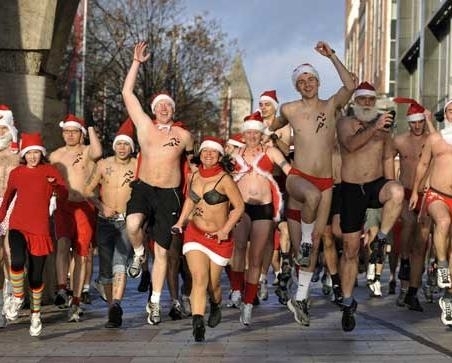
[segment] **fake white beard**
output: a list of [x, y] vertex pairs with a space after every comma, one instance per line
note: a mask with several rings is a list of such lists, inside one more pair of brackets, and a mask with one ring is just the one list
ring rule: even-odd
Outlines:
[[378, 117], [379, 113], [377, 108], [375, 107], [367, 107], [355, 105], [353, 107], [354, 114], [358, 120], [362, 121], [363, 122], [369, 122], [374, 120]]
[[10, 144], [12, 140], [12, 136], [10, 132], [7, 133], [0, 137], [0, 151], [4, 150], [5, 149], [10, 146]]

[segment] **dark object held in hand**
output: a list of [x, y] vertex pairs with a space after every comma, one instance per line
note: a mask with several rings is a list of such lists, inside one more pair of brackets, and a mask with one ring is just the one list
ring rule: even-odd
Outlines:
[[387, 129], [391, 128], [394, 124], [395, 117], [396, 115], [396, 111], [394, 110], [392, 110], [388, 112], [391, 116], [392, 118], [392, 122], [390, 123], [385, 124], [384, 127], [386, 129]]

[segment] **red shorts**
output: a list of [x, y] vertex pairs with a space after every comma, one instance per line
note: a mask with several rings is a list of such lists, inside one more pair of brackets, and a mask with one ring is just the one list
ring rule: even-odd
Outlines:
[[96, 217], [95, 208], [87, 202], [76, 202], [68, 201], [63, 205], [59, 205], [54, 214], [56, 237], [58, 239], [65, 237], [70, 239], [74, 248], [76, 253], [80, 256], [89, 256], [89, 249], [93, 238], [95, 227]]
[[291, 171], [290, 169], [289, 175], [296, 175], [301, 177], [305, 179], [314, 185], [321, 191], [323, 191], [332, 188], [334, 182], [333, 178], [323, 178], [312, 176], [292, 167]]
[[425, 198], [425, 207], [427, 211], [429, 207], [433, 202], [437, 201], [441, 201], [445, 204], [446, 204], [449, 210], [449, 212], [452, 218], [452, 196], [443, 193], [438, 191], [433, 188], [431, 188], [427, 190]]

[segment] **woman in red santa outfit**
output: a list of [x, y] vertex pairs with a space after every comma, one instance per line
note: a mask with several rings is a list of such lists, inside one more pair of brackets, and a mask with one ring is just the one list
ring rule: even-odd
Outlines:
[[0, 222], [5, 218], [7, 210], [14, 197], [17, 197], [9, 221], [9, 239], [11, 260], [10, 273], [13, 295], [5, 309], [7, 320], [16, 320], [24, 299], [24, 286], [25, 264], [28, 259], [27, 273], [31, 296], [31, 323], [29, 332], [31, 336], [37, 336], [41, 334], [42, 326], [40, 315], [41, 298], [44, 286], [42, 276], [46, 256], [53, 252], [53, 244], [50, 233], [49, 219], [55, 208], [56, 198], [66, 199], [68, 193], [64, 180], [58, 170], [53, 166], [45, 162], [44, 158], [46, 153], [40, 134], [22, 134], [20, 151], [20, 155], [22, 164], [11, 171], [0, 209]]
[[191, 305], [193, 320], [193, 334], [196, 341], [203, 341], [205, 332], [204, 321], [204, 314], [206, 306], [206, 291], [209, 291], [210, 299], [210, 314], [208, 320], [208, 327], [214, 327], [220, 323], [221, 317], [221, 293], [220, 278], [223, 267], [227, 265], [232, 255], [233, 247], [231, 236], [231, 231], [242, 216], [244, 209], [243, 201], [239, 190], [220, 162], [220, 157], [224, 156], [224, 151], [221, 140], [213, 137], [206, 137], [200, 145], [200, 164], [197, 171], [188, 178], [188, 187], [187, 196], [179, 220], [173, 227], [174, 233], [180, 233], [187, 220], [192, 217], [184, 233], [183, 253], [187, 259], [188, 266], [192, 276]]
[[[282, 208], [282, 197], [277, 184], [272, 175], [274, 165], [278, 165], [285, 174], [289, 173], [291, 167], [281, 152], [276, 148], [263, 145], [262, 140], [263, 133], [265, 128], [261, 114], [257, 112], [245, 117], [242, 129], [245, 145], [232, 155], [236, 161], [235, 180], [245, 203], [245, 212], [242, 219], [235, 229], [234, 234], [234, 252], [231, 264], [231, 283], [232, 287], [231, 302], [236, 306], [240, 305], [241, 314], [240, 321], [247, 326], [251, 324], [253, 302], [256, 296], [263, 258], [267, 244], [272, 244], [272, 237], [274, 221], [279, 221]], [[248, 254], [248, 267], [246, 278], [244, 273], [248, 240], [250, 242]], [[244, 295], [242, 300], [241, 292], [244, 280]]]

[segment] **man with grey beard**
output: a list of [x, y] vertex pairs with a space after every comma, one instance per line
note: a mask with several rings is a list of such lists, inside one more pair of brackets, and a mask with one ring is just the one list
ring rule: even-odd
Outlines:
[[360, 238], [367, 208], [382, 208], [382, 219], [380, 229], [374, 240], [370, 242], [371, 254], [370, 259], [382, 263], [387, 236], [401, 212], [404, 193], [404, 189], [398, 182], [394, 181], [394, 160], [391, 150], [392, 141], [390, 131], [393, 121], [393, 116], [388, 112], [380, 114], [376, 107], [376, 92], [374, 87], [367, 82], [362, 82], [356, 89], [354, 95], [355, 103], [353, 116], [341, 118], [337, 123], [337, 133], [341, 151], [342, 163], [341, 171], [342, 181], [342, 203], [340, 213], [340, 223], [343, 234], [344, 250], [341, 263], [341, 277], [343, 296], [343, 306], [342, 327], [344, 331], [352, 331], [355, 326], [354, 313], [357, 307], [357, 303], [352, 296], [358, 268], [358, 254], [360, 246]]
[[[14, 121], [12, 112], [7, 105], [0, 105], [0, 202], [1, 204], [6, 187], [10, 171], [16, 167], [19, 163], [17, 136], [18, 131], [14, 125]], [[4, 297], [3, 294], [3, 286], [4, 282], [10, 280], [5, 278], [4, 274], [8, 269], [4, 269], [4, 265], [8, 262], [7, 258], [8, 252], [4, 245], [6, 245], [5, 238], [8, 228], [9, 215], [11, 212], [13, 206], [13, 202], [9, 207], [7, 218], [0, 225], [0, 328], [4, 328], [6, 325], [6, 319], [3, 313], [3, 305], [8, 303], [8, 295]], [[7, 285], [6, 291], [8, 292], [11, 288]]]

